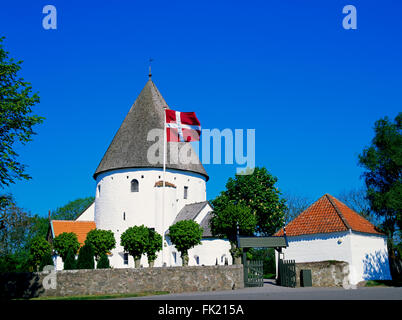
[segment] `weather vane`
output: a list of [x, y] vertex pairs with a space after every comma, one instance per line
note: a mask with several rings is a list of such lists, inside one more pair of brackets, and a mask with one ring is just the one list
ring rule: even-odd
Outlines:
[[153, 58], [149, 58], [149, 78], [153, 77], [152, 76], [151, 67], [152, 60], [153, 61], [155, 60]]

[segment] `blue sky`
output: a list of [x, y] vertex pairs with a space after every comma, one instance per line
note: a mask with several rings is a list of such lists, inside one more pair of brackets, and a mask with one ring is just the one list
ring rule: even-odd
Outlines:
[[[92, 176], [109, 144], [135, 99], [147, 81], [148, 59], [153, 58], [153, 80], [170, 106], [185, 111], [195, 111], [204, 128], [231, 128], [256, 129], [256, 165], [265, 167], [278, 178], [278, 186], [283, 191], [316, 199], [326, 193], [334, 195], [363, 185], [361, 178], [362, 169], [357, 164], [358, 155], [372, 140], [374, 122], [385, 115], [393, 119], [401, 109], [402, 67], [402, 6], [399, 1], [171, 1], [16, 1], [2, 2], [0, 14], [0, 34], [6, 37], [4, 44], [11, 56], [24, 61], [21, 74], [39, 93], [42, 101], [34, 109], [37, 114], [46, 117], [45, 123], [36, 127], [34, 141], [23, 147], [17, 146], [21, 161], [27, 164], [32, 181], [21, 181], [2, 191], [14, 194], [18, 205], [33, 213], [42, 215], [76, 198], [95, 195], [95, 183]], [[228, 178], [234, 175], [236, 165], [205, 165], [210, 177], [207, 186], [209, 200], [223, 191]], [[57, 30], [45, 30], [42, 26], [42, 7], [52, 3], [57, 9]], [[342, 8], [349, 3], [357, 8], [357, 30], [344, 30]]]

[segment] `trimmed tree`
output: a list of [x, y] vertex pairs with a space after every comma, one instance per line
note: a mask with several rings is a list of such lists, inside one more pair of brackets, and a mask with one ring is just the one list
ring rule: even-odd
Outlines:
[[85, 244], [91, 245], [93, 249], [96, 261], [98, 261], [102, 254], [106, 254], [115, 248], [116, 242], [113, 231], [108, 230], [94, 229], [89, 231], [86, 237]]
[[94, 252], [92, 246], [88, 244], [86, 244], [80, 248], [77, 260], [77, 269], [93, 269], [95, 268], [94, 257]]
[[143, 225], [139, 226], [134, 226], [129, 228], [121, 235], [120, 239], [120, 243], [123, 247], [126, 252], [133, 256], [135, 262], [135, 266], [137, 269], [140, 265], [141, 254], [145, 254], [148, 243], [149, 232], [148, 228]]
[[201, 243], [201, 241], [203, 230], [195, 221], [191, 220], [182, 220], [169, 227], [169, 236], [173, 244], [180, 253], [183, 261], [183, 266], [188, 265], [188, 250]]
[[97, 264], [97, 269], [106, 269], [110, 268], [110, 266], [109, 259], [107, 255], [103, 253], [104, 254], [101, 254], [100, 258]]
[[71, 233], [64, 232], [54, 238], [53, 241], [53, 248], [62, 259], [64, 263], [65, 261], [69, 250], [71, 250], [75, 257], [75, 255], [80, 247], [76, 234], [71, 232]]
[[153, 229], [148, 228], [149, 232], [148, 238], [148, 242], [145, 249], [145, 252], [147, 256], [149, 265], [151, 267], [153, 267], [154, 261], [156, 260], [158, 251], [162, 250], [162, 236]]
[[48, 241], [47, 241], [42, 237], [37, 237], [32, 240], [32, 241], [30, 245], [30, 257], [29, 259], [33, 268], [38, 271], [39, 266], [41, 263], [41, 261], [46, 254], [51, 255], [51, 246]]
[[255, 230], [257, 222], [257, 219], [250, 208], [242, 204], [236, 205], [230, 202], [226, 207], [217, 209], [213, 212], [210, 225], [212, 234], [221, 238], [227, 237], [231, 245], [230, 253], [231, 253], [234, 263], [239, 265], [241, 262], [241, 250], [237, 246], [237, 227], [238, 225], [240, 235], [248, 236], [252, 236]]
[[65, 259], [64, 262], [64, 270], [72, 270], [76, 269], [75, 251], [71, 248], [69, 248]]

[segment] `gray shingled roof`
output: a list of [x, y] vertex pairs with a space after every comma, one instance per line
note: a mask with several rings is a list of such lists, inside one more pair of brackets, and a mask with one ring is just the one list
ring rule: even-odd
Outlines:
[[182, 209], [178, 214], [172, 224], [174, 224], [180, 221], [185, 220], [194, 220], [201, 211], [208, 203], [208, 201], [203, 201], [205, 202], [201, 202], [189, 204], [185, 205]]
[[212, 211], [211, 211], [207, 213], [207, 214], [201, 222], [200, 225], [203, 229], [203, 233], [202, 237], [205, 238], [209, 237], [213, 237], [210, 226], [210, 222], [212, 217]]
[[[185, 205], [182, 210], [181, 210], [172, 224], [172, 225], [180, 221], [185, 220], [194, 220], [203, 209], [208, 203], [208, 201], [203, 201], [205, 202], [201, 202], [190, 204]], [[207, 214], [201, 222], [200, 225], [203, 229], [203, 233], [202, 238], [205, 238], [212, 237], [212, 235], [209, 224], [211, 217], [211, 215], [212, 211], [207, 213]]]
[[[148, 132], [152, 129], [156, 128], [163, 129], [164, 116], [163, 107], [168, 105], [151, 79], [149, 79], [126, 116], [123, 122], [102, 159], [94, 174], [94, 179], [100, 173], [116, 169], [129, 168], [162, 168], [164, 164], [150, 164], [147, 158], [147, 153], [150, 146], [155, 144], [155, 141], [147, 141]], [[174, 163], [170, 163], [170, 153], [168, 147], [166, 168], [189, 171], [201, 174], [208, 180], [209, 178], [206, 172], [194, 150], [190, 144], [192, 160], [189, 164]], [[179, 143], [179, 151], [186, 143]], [[160, 141], [161, 151], [163, 146], [163, 141]]]

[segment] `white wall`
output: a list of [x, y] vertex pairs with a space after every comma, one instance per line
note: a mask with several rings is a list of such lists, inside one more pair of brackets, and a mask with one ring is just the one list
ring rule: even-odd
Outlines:
[[[143, 225], [155, 229], [159, 234], [164, 234], [173, 221], [179, 211], [187, 204], [206, 201], [206, 184], [205, 177], [199, 174], [170, 169], [166, 171], [166, 181], [174, 184], [177, 188], [166, 187], [165, 194], [165, 212], [164, 219], [162, 219], [162, 202], [163, 188], [155, 187], [155, 183], [163, 178], [163, 169], [119, 169], [97, 175], [96, 184], [95, 213], [96, 228], [114, 231], [116, 239], [116, 248], [111, 252], [110, 261], [114, 268], [125, 267], [123, 257], [124, 250], [120, 245], [120, 235], [128, 228], [135, 225]], [[131, 182], [133, 178], [139, 181], [139, 192], [131, 192]], [[163, 247], [164, 262], [169, 261], [171, 250], [167, 247]], [[162, 253], [159, 254], [154, 266], [162, 266]], [[188, 198], [184, 200], [184, 186], [188, 186]], [[147, 267], [147, 260], [144, 256], [140, 263]], [[131, 256], [128, 263], [130, 267], [134, 265]]]
[[[349, 263], [349, 280], [352, 285], [364, 280], [385, 279], [390, 279], [390, 275], [386, 242], [385, 238], [380, 236], [349, 231], [335, 233], [319, 234], [288, 237], [289, 247], [283, 249], [283, 259], [288, 260], [295, 260], [296, 263], [307, 262], [315, 262], [329, 260], [345, 261]], [[276, 253], [276, 263], [278, 266], [278, 256]]]
[[351, 237], [352, 265], [351, 263], [351, 283], [357, 283], [364, 280], [388, 280], [392, 279], [390, 272], [389, 262], [388, 257], [387, 242], [385, 237], [372, 234], [365, 234], [356, 232], [352, 232]]
[[93, 202], [76, 220], [74, 221], [94, 221], [95, 219], [95, 214], [94, 216], [95, 208], [95, 202]]

